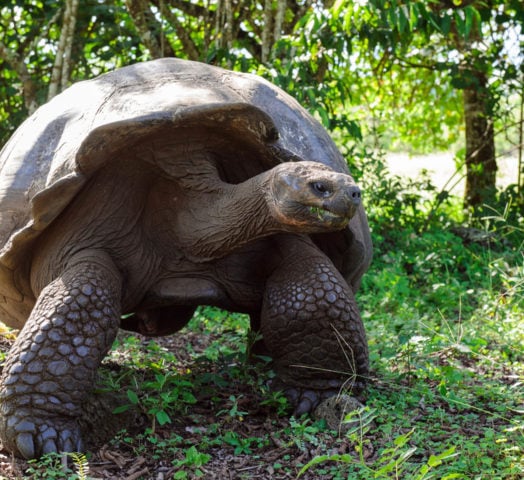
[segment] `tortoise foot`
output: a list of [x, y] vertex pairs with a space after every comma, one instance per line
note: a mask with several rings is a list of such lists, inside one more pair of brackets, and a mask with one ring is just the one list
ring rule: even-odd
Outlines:
[[70, 452], [83, 450], [79, 427], [75, 419], [59, 417], [49, 418], [36, 418], [33, 411], [19, 410], [5, 419], [0, 429], [2, 442], [4, 447], [26, 459], [36, 458], [43, 454], [54, 452]]
[[329, 259], [309, 241], [299, 237], [283, 236], [278, 239], [286, 258], [267, 281], [260, 323], [264, 342], [274, 361], [274, 367], [278, 378], [277, 389], [283, 391], [294, 406], [296, 415], [312, 412], [321, 401], [339, 393], [343, 388], [357, 393], [361, 390], [368, 375], [368, 348], [362, 321], [350, 287]]
[[109, 348], [116, 334], [119, 323], [119, 304], [120, 290], [117, 273], [110, 260], [103, 252], [88, 251], [73, 258], [65, 272], [42, 290], [30, 316], [7, 357], [0, 380], [0, 437], [5, 448], [26, 458], [35, 458], [45, 453], [57, 451], [78, 451], [81, 446], [81, 435], [77, 420], [82, 412], [82, 404], [93, 389], [97, 367]]
[[283, 392], [293, 408], [293, 415], [298, 417], [306, 413], [313, 413], [319, 404], [323, 401], [339, 393], [339, 389], [316, 389], [291, 386], [278, 379], [272, 381], [271, 385], [271, 389], [275, 391], [279, 391]]
[[293, 414], [298, 417], [306, 413], [313, 413], [319, 404], [326, 399], [336, 395], [338, 391], [336, 390], [326, 390], [322, 391], [307, 389], [289, 388], [283, 392], [294, 406], [294, 410]]

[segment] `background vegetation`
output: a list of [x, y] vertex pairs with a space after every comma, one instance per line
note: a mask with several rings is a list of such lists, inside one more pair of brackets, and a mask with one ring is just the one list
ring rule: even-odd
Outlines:
[[[121, 411], [143, 410], [151, 423], [136, 436], [125, 431], [92, 458], [75, 460], [75, 475], [104, 477], [104, 459], [111, 458], [129, 478], [155, 478], [163, 471], [175, 478], [210, 478], [226, 465], [235, 478], [292, 478], [303, 471], [303, 478], [439, 478], [518, 479], [524, 469], [523, 393], [524, 345], [523, 101], [524, 85], [523, 53], [524, 9], [521, 0], [313, 1], [85, 0], [3, 0], [0, 4], [0, 146], [36, 107], [74, 82], [135, 62], [163, 56], [187, 58], [263, 75], [295, 96], [330, 130], [364, 190], [376, 255], [358, 296], [369, 339], [373, 372], [365, 407], [353, 414], [351, 429], [338, 435], [312, 419], [287, 419], [285, 399], [267, 392], [266, 382], [271, 372], [245, 363], [246, 318], [207, 308], [201, 309], [176, 344], [149, 343], [132, 337], [119, 340], [103, 376], [106, 389], [127, 392], [128, 401]], [[465, 198], [457, 199], [448, 190], [438, 191], [428, 177], [404, 179], [388, 174], [383, 151], [392, 148], [421, 152], [452, 149], [460, 175], [466, 176]], [[36, 464], [11, 466], [9, 479], [25, 474], [32, 478], [73, 478], [56, 466], [57, 459], [51, 456]], [[495, 188], [497, 151], [518, 157], [518, 182], [501, 191]]]

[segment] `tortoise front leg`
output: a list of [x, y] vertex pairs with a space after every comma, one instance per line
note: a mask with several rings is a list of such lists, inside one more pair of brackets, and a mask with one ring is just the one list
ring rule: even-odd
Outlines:
[[362, 388], [368, 372], [368, 349], [363, 324], [350, 287], [329, 259], [307, 238], [284, 236], [278, 239], [284, 260], [267, 281], [261, 317], [261, 326], [264, 342], [273, 357], [278, 378], [275, 387], [284, 391], [295, 406], [295, 414], [301, 414], [313, 410], [321, 400], [337, 393], [342, 386], [357, 391]]
[[82, 402], [93, 387], [96, 370], [112, 344], [119, 326], [121, 289], [121, 276], [107, 254], [97, 251], [85, 251], [70, 260], [65, 271], [42, 291], [26, 324], [20, 333], [8, 356], [0, 382], [0, 438], [4, 446], [11, 451], [28, 459], [37, 457], [45, 453], [57, 451], [79, 451], [82, 447], [77, 419], [81, 412]]

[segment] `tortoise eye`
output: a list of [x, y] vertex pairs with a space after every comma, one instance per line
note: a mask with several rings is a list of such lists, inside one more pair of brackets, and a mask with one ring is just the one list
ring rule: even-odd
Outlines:
[[329, 197], [332, 193], [330, 189], [325, 183], [321, 182], [312, 182], [311, 187], [316, 194], [322, 197]]

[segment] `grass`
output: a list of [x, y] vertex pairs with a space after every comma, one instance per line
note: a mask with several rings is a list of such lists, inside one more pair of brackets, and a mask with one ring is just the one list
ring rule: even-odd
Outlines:
[[[206, 478], [211, 471], [219, 475], [224, 465], [240, 479], [257, 473], [258, 478], [353, 479], [520, 479], [524, 470], [524, 262], [522, 248], [524, 237], [520, 223], [511, 221], [506, 214], [492, 216], [479, 225], [489, 233], [488, 241], [465, 241], [455, 228], [458, 207], [449, 198], [427, 222], [421, 198], [416, 199], [416, 185], [401, 187], [409, 201], [404, 201], [394, 181], [382, 178], [381, 202], [369, 209], [375, 245], [375, 258], [357, 297], [368, 334], [372, 371], [364, 408], [347, 415], [352, 425], [346, 433], [334, 432], [315, 419], [289, 417], [286, 399], [266, 387], [272, 370], [248, 362], [246, 342], [249, 322], [246, 316], [201, 307], [183, 334], [173, 337], [173, 342], [139, 340], [134, 337], [123, 337], [116, 343], [103, 371], [105, 388], [125, 393], [127, 400], [117, 411], [124, 415], [131, 408], [140, 409], [148, 419], [147, 427], [137, 434], [122, 430], [107, 447], [131, 458], [145, 458], [171, 469], [169, 479]], [[46, 471], [49, 479], [58, 468], [49, 456], [31, 465], [34, 478]], [[97, 460], [94, 456], [90, 460], [92, 472]]]

